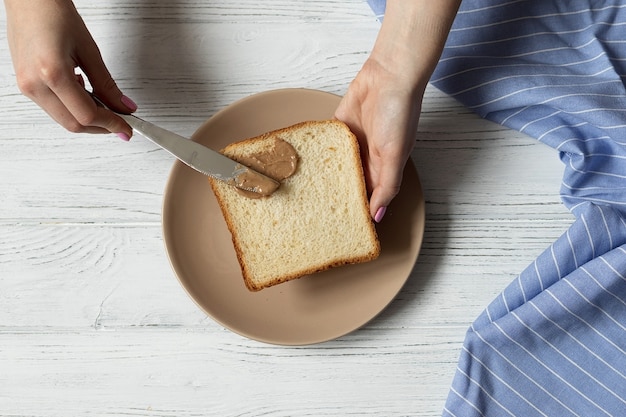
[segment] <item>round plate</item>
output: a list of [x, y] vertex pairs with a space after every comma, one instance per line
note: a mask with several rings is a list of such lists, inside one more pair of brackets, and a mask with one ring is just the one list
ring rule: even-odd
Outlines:
[[[230, 235], [219, 207], [206, 177], [177, 161], [172, 168], [165, 192], [163, 211], [163, 226], [166, 248], [172, 266], [182, 285], [198, 306], [219, 323], [237, 333], [255, 340], [282, 345], [306, 345], [334, 339], [357, 329], [373, 318], [390, 303], [405, 283], [416, 261], [422, 240], [424, 227], [424, 202], [418, 176], [412, 161], [406, 165], [401, 191], [389, 207], [384, 219], [377, 227], [382, 249], [379, 258], [368, 263], [339, 267], [252, 293], [245, 287]], [[331, 119], [341, 97], [320, 91], [301, 89], [284, 89], [257, 94], [236, 102], [214, 115], [197, 130], [192, 139], [217, 150], [230, 143], [307, 120]]]

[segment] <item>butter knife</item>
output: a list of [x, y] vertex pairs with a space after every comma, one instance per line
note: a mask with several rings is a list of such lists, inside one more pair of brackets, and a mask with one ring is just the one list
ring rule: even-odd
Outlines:
[[133, 115], [116, 112], [108, 107], [99, 99], [95, 95], [91, 95], [97, 104], [114, 112], [128, 123], [134, 131], [153, 142], [187, 165], [201, 173], [241, 189], [265, 195], [270, 195], [279, 187], [280, 183], [260, 173], [209, 148], [180, 135], [160, 127]]

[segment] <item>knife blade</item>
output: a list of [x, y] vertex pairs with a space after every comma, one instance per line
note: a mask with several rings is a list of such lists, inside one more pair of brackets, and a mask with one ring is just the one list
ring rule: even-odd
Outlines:
[[170, 131], [133, 115], [120, 113], [112, 110], [93, 94], [91, 95], [97, 104], [112, 111], [127, 122], [133, 130], [156, 144], [190, 167], [203, 174], [224, 182], [241, 189], [265, 195], [270, 195], [279, 187], [280, 183], [238, 162], [227, 157], [220, 153], [176, 133]]

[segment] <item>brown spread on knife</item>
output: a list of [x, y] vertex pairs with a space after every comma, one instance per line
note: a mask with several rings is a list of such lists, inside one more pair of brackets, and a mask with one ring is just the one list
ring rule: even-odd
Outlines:
[[[259, 198], [271, 195], [279, 186], [279, 182], [275, 181], [270, 178], [255, 171], [251, 171], [243, 166], [238, 166], [241, 168], [245, 168], [245, 171], [237, 176], [233, 181], [237, 191], [251, 198]], [[252, 190], [254, 191], [247, 191]]]

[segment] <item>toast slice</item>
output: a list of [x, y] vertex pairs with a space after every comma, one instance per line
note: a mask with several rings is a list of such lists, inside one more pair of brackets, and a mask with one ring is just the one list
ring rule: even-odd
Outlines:
[[267, 151], [280, 139], [290, 144], [297, 151], [298, 159], [295, 173], [282, 181], [278, 190], [268, 197], [253, 199], [242, 195], [236, 188], [210, 178], [209, 180], [229, 229], [245, 283], [249, 290], [255, 291], [336, 266], [371, 261], [380, 255], [380, 244], [369, 211], [363, 171], [357, 139], [344, 123], [334, 120], [304, 122], [229, 145], [220, 152], [240, 162], [252, 155]]

